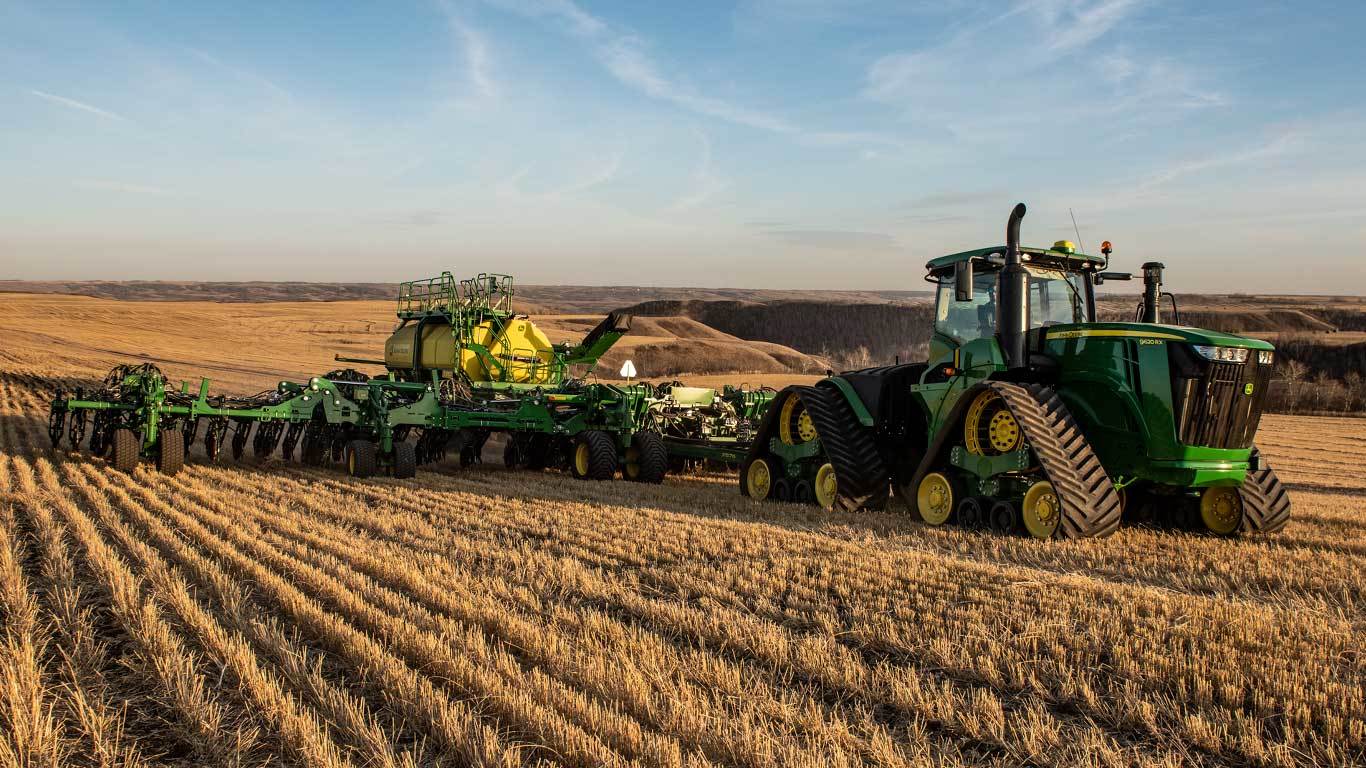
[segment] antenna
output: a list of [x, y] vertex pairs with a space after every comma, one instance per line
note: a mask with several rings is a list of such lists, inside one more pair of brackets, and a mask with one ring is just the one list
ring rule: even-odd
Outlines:
[[1076, 239], [1077, 245], [1081, 252], [1086, 253], [1087, 251], [1081, 238], [1075, 215], [1069, 206], [1069, 214], [1071, 217], [1077, 240]]

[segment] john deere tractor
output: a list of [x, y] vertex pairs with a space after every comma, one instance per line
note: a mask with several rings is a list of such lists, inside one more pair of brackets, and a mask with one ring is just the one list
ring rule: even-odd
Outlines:
[[1020, 247], [1019, 232], [1026, 208], [1020, 203], [1009, 217], [1005, 245], [962, 252], [929, 261], [927, 278], [937, 289], [935, 318], [927, 362], [844, 372], [808, 386], [787, 387], [776, 396], [741, 467], [740, 492], [757, 499], [807, 501], [839, 509], [881, 508], [892, 491], [927, 524], [1026, 532], [1037, 538], [1104, 536], [1116, 530], [1123, 519], [1205, 530], [1221, 535], [1282, 529], [1291, 508], [1285, 489], [1253, 445], [1276, 355], [1271, 345], [1259, 340], [1161, 322], [1162, 264], [1143, 264], [1144, 293], [1134, 322], [1100, 322], [1096, 317], [1095, 287], [1105, 281], [1130, 280], [1133, 275], [1108, 271], [1111, 247], [1105, 242], [1101, 256], [1084, 255], [1064, 240], [1049, 248]]

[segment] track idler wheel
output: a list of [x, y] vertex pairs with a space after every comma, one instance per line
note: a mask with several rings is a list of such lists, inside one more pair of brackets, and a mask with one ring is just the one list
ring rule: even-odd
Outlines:
[[826, 510], [833, 509], [838, 493], [838, 477], [832, 464], [828, 462], [821, 465], [816, 474], [813, 484], [813, 488], [816, 504]]
[[1063, 511], [1061, 502], [1051, 483], [1047, 481], [1039, 481], [1029, 487], [1021, 504], [1021, 519], [1026, 530], [1033, 538], [1046, 539], [1054, 537], [1062, 521]]
[[1201, 521], [1207, 530], [1218, 536], [1230, 536], [1237, 532], [1243, 520], [1244, 505], [1238, 488], [1230, 486], [1207, 487], [1201, 494], [1199, 508]]
[[137, 466], [140, 458], [141, 446], [141, 440], [133, 431], [125, 428], [121, 428], [114, 431], [112, 438], [112, 464], [115, 469], [131, 473]]
[[922, 521], [932, 526], [942, 525], [949, 521], [963, 495], [960, 482], [945, 472], [930, 472], [925, 475], [915, 492], [914, 505]]
[[175, 475], [183, 468], [185, 459], [185, 437], [183, 432], [173, 429], [166, 429], [161, 431], [157, 442], [156, 459], [157, 470], [166, 475]]
[[601, 430], [589, 430], [580, 434], [573, 444], [571, 460], [571, 469], [575, 477], [582, 479], [609, 480], [613, 478], [617, 470], [618, 459], [616, 445], [611, 436]]
[[775, 460], [769, 457], [757, 457], [743, 468], [740, 479], [742, 490], [748, 496], [757, 501], [765, 501], [770, 497], [776, 480], [774, 469], [776, 465]]
[[802, 478], [793, 485], [792, 494], [792, 499], [795, 503], [804, 504], [812, 504], [816, 503], [816, 497], [814, 488], [811, 482]]

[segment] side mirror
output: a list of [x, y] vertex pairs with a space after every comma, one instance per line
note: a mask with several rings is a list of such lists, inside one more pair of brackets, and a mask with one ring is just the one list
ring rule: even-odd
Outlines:
[[973, 270], [971, 260], [966, 260], [956, 264], [954, 272], [955, 296], [955, 302], [967, 302], [972, 300], [973, 294]]
[[1111, 272], [1096, 273], [1094, 281], [1097, 286], [1108, 280], [1121, 281], [1129, 281], [1133, 277], [1131, 273]]

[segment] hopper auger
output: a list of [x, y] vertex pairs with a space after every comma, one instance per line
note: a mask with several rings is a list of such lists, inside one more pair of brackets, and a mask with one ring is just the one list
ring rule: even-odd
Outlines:
[[1134, 322], [1098, 322], [1094, 286], [1132, 276], [1109, 271], [1109, 242], [1098, 257], [1080, 253], [1066, 240], [1047, 248], [1020, 247], [1019, 232], [1026, 206], [1019, 204], [1008, 219], [1006, 244], [945, 256], [929, 261], [927, 280], [937, 286], [936, 314], [927, 362], [845, 372], [809, 386], [789, 386], [776, 396], [741, 467], [740, 492], [757, 499], [814, 500], [826, 508], [881, 508], [891, 490], [927, 523], [1025, 531], [1036, 538], [1108, 536], [1126, 519], [1227, 534], [1281, 529], [1290, 518], [1289, 496], [1253, 444], [1276, 354], [1264, 341], [1161, 322], [1162, 264], [1143, 264], [1144, 293]]
[[55, 447], [65, 438], [78, 449], [89, 431], [89, 450], [128, 471], [147, 457], [165, 474], [179, 471], [192, 444], [200, 433], [206, 457], [215, 461], [226, 447], [240, 460], [249, 444], [257, 458], [280, 452], [290, 460], [297, 449], [307, 465], [341, 461], [350, 475], [364, 477], [383, 471], [400, 478], [414, 477], [417, 467], [455, 453], [463, 466], [476, 462], [491, 433], [507, 433], [506, 464], [516, 468], [566, 467], [578, 477], [603, 480], [620, 474], [630, 480], [660, 483], [667, 472], [668, 456], [660, 435], [641, 427], [647, 404], [643, 389], [582, 381], [603, 354], [630, 329], [630, 316], [612, 312], [578, 344], [552, 344], [527, 316], [513, 311], [513, 278], [493, 273], [458, 282], [448, 271], [438, 277], [401, 284], [397, 307], [399, 324], [386, 343], [383, 361], [337, 357], [338, 361], [384, 366], [386, 374], [374, 377], [346, 368], [300, 383], [281, 381], [275, 390], [248, 397], [210, 395], [210, 380], [202, 378], [196, 392], [185, 383], [175, 390], [153, 364], [115, 367], [96, 393], [58, 394], [50, 409], [49, 432]]

